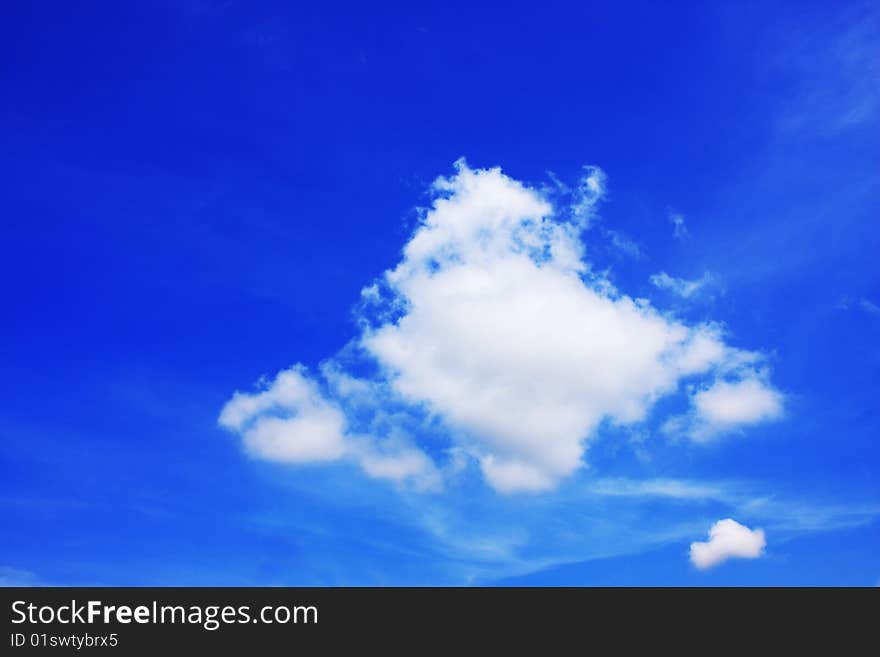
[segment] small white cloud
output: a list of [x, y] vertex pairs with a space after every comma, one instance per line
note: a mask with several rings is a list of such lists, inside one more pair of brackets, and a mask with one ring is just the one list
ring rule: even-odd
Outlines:
[[690, 280], [672, 277], [663, 270], [657, 274], [652, 275], [650, 278], [651, 283], [656, 287], [670, 291], [674, 294], [686, 299], [691, 297], [711, 283], [713, 279], [707, 271], [700, 279]]
[[669, 214], [669, 220], [673, 227], [673, 236], [679, 240], [686, 240], [689, 236], [689, 232], [685, 222], [685, 219], [683, 215], [679, 213], [674, 212]]
[[393, 437], [381, 443], [381, 450], [375, 440], [362, 439], [354, 451], [363, 470], [371, 477], [399, 482], [410, 481], [418, 490], [437, 490], [441, 485], [440, 473], [437, 472], [433, 462], [424, 452], [408, 443], [405, 439]]
[[765, 536], [762, 529], [753, 530], [729, 518], [720, 520], [713, 525], [708, 532], [709, 540], [704, 542], [693, 542], [690, 546], [690, 560], [699, 569], [707, 569], [718, 565], [731, 558], [754, 559], [762, 556], [766, 543]]
[[683, 434], [695, 442], [706, 442], [718, 436], [748, 425], [780, 419], [783, 414], [783, 395], [761, 379], [760, 373], [753, 372], [738, 380], [732, 381], [718, 380], [708, 387], [698, 389], [691, 397], [691, 410], [687, 415], [673, 418], [665, 423], [666, 433]]
[[719, 425], [729, 424], [733, 425], [754, 423], [777, 418], [782, 414], [782, 403], [780, 394], [757, 379], [752, 378], [732, 383], [721, 380], [708, 389], [702, 390], [694, 396], [694, 404], [699, 415], [707, 421]]
[[33, 572], [26, 570], [5, 566], [0, 567], [0, 587], [32, 587], [41, 585], [39, 578]]
[[280, 373], [264, 391], [254, 394], [236, 393], [220, 412], [219, 424], [225, 428], [241, 433], [245, 447], [253, 455], [261, 458], [291, 463], [302, 463], [339, 460], [347, 450], [344, 436], [345, 418], [340, 410], [325, 400], [315, 384], [306, 377], [305, 367], [297, 366]]
[[[415, 488], [429, 490], [437, 489], [441, 482], [433, 462], [420, 450], [409, 443], [404, 436], [397, 433], [382, 439], [348, 431], [345, 413], [334, 403], [327, 400], [302, 365], [297, 365], [280, 373], [263, 391], [253, 394], [237, 392], [222, 410], [218, 421], [221, 426], [239, 434], [247, 451], [257, 458], [291, 464], [302, 464], [349, 460], [355, 462], [371, 477], [411, 483]], [[361, 392], [366, 383], [341, 375], [332, 384], [351, 394]], [[331, 367], [326, 367], [325, 374], [335, 374]]]

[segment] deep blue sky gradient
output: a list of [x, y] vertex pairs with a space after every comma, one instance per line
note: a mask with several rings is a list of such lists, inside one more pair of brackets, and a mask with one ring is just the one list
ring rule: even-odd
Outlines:
[[[48, 2], [5, 3], [0, 11], [0, 270], [5, 292], [0, 319], [0, 565], [8, 580], [63, 584], [361, 584], [503, 582], [538, 584], [876, 584], [880, 579], [880, 418], [880, 312], [880, 228], [878, 98], [878, 15], [868, 2], [441, 3], [433, 9], [370, 3], [193, 2], [140, 3]], [[571, 183], [586, 163], [602, 166], [610, 182], [601, 225], [634, 239], [644, 256], [636, 259], [599, 244], [587, 249], [625, 293], [646, 296], [686, 318], [724, 320], [736, 345], [770, 352], [775, 384], [788, 394], [788, 419], [707, 450], [653, 443], [650, 463], [602, 438], [588, 453], [590, 476], [742, 480], [808, 508], [856, 509], [856, 520], [834, 516], [805, 529], [768, 533], [769, 556], [699, 573], [687, 563], [687, 540], [594, 560], [587, 554], [525, 571], [463, 575], [458, 562], [405, 519], [397, 492], [342, 469], [288, 468], [252, 461], [215, 420], [231, 393], [300, 360], [313, 368], [357, 334], [350, 314], [361, 288], [397, 261], [430, 183], [460, 156], [538, 185], [549, 183], [548, 171]], [[713, 297], [685, 307], [651, 287], [648, 276], [661, 270], [689, 279], [710, 272], [719, 284]], [[691, 238], [673, 240], [670, 212], [684, 215]], [[497, 503], [497, 518], [518, 522], [517, 500]], [[659, 505], [671, 525], [689, 514], [678, 505]]]

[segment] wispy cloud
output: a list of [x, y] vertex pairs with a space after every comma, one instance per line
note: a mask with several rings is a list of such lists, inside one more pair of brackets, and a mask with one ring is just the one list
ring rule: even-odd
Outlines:
[[859, 301], [859, 307], [863, 310], [868, 313], [876, 316], [880, 316], [880, 307], [869, 299], [862, 297]]
[[663, 271], [651, 276], [650, 281], [656, 287], [670, 292], [685, 299], [688, 299], [705, 289], [714, 281], [713, 277], [707, 272], [701, 278], [691, 280], [673, 277]]
[[[296, 366], [279, 373], [273, 381], [264, 383], [261, 391], [250, 394], [238, 393], [223, 407], [218, 423], [225, 428], [240, 433], [246, 449], [255, 457], [291, 464], [305, 464], [348, 460], [357, 463], [368, 476], [403, 483], [410, 483], [420, 490], [436, 489], [440, 484], [440, 478], [431, 461], [423, 451], [413, 446], [404, 434], [394, 430], [380, 441], [373, 435], [357, 433], [346, 426], [346, 416], [339, 403], [327, 400], [303, 366]], [[359, 385], [367, 387], [367, 394], [381, 394], [367, 383], [354, 380], [341, 381], [342, 374], [325, 369], [327, 379], [336, 384], [339, 401], [361, 391], [350, 387]]]
[[673, 227], [673, 235], [676, 240], [686, 240], [690, 235], [686, 224], [684, 215], [677, 212], [671, 212], [669, 215], [669, 220]]
[[590, 490], [597, 495], [615, 497], [656, 497], [686, 500], [727, 500], [730, 496], [725, 487], [721, 485], [672, 479], [635, 480], [620, 478], [616, 479], [601, 479], [591, 484]]
[[641, 258], [643, 254], [641, 247], [636, 242], [619, 231], [605, 228], [602, 232], [605, 237], [610, 241], [612, 247], [616, 250], [624, 254], [633, 258]]
[[797, 31], [787, 31], [783, 38], [786, 45], [773, 64], [789, 85], [785, 88], [786, 101], [784, 110], [780, 114], [780, 129], [789, 132], [809, 132], [820, 135], [833, 136], [847, 130], [865, 125], [874, 120], [880, 107], [880, 61], [876, 55], [880, 46], [880, 29], [876, 14], [867, 6], [854, 5], [839, 13], [837, 23], [817, 25]]
[[670, 418], [664, 425], [664, 430], [671, 435], [683, 435], [698, 443], [704, 443], [747, 426], [783, 418], [784, 396], [766, 382], [760, 371], [750, 370], [734, 381], [720, 380], [707, 387], [697, 388], [691, 395], [691, 409], [687, 415]]
[[714, 567], [732, 558], [747, 559], [755, 559], [762, 555], [766, 546], [764, 531], [760, 529], [752, 530], [732, 519], [728, 518], [717, 522], [709, 529], [707, 542], [693, 542], [690, 547], [690, 560], [698, 568], [702, 570]]
[[6, 566], [0, 568], [0, 587], [31, 587], [40, 585], [40, 578], [34, 573], [30, 571]]
[[683, 548], [701, 537], [719, 516], [736, 518], [750, 526], [761, 526], [778, 545], [806, 535], [864, 526], [880, 516], [880, 505], [823, 501], [801, 494], [766, 495], [766, 486], [760, 482], [660, 479], [603, 478], [564, 485], [555, 495], [513, 504], [506, 498], [469, 490], [465, 506], [443, 496], [415, 499], [409, 519], [420, 518], [419, 525], [435, 541], [439, 557], [456, 561], [475, 583], [537, 571], [554, 565], [637, 554], [672, 544], [681, 544]]

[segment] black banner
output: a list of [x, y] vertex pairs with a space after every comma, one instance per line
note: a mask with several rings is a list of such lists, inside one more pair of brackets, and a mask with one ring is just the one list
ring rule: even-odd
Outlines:
[[540, 654], [575, 653], [613, 654], [629, 648], [694, 646], [707, 653], [738, 648], [763, 654], [770, 645], [790, 649], [793, 645], [824, 646], [838, 654], [847, 645], [868, 647], [875, 641], [880, 589], [858, 589], [409, 588], [2, 588], [4, 631], [2, 655], [100, 653], [109, 654], [204, 654], [215, 649], [225, 654], [255, 650], [284, 653], [304, 649], [326, 652], [391, 650], [416, 654], [443, 649], [466, 654], [473, 641], [498, 649], [529, 649]]

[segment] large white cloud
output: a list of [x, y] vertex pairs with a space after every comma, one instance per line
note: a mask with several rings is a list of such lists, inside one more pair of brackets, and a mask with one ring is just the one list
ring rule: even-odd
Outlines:
[[[489, 485], [502, 492], [547, 490], [582, 466], [585, 446], [602, 422], [633, 424], [644, 420], [657, 399], [675, 391], [683, 378], [723, 375], [734, 382], [752, 374], [759, 355], [727, 346], [721, 328], [712, 324], [687, 325], [658, 311], [647, 301], [622, 294], [589, 267], [580, 234], [589, 226], [606, 185], [602, 172], [590, 167], [566, 204], [552, 204], [547, 195], [493, 169], [471, 169], [461, 160], [454, 175], [434, 183], [435, 199], [404, 249], [400, 263], [363, 292], [362, 335], [353, 345], [377, 364], [379, 373], [369, 382], [346, 374], [338, 363], [325, 364], [324, 377], [331, 383], [322, 394], [299, 368], [284, 373], [260, 395], [236, 395], [224, 411], [220, 424], [242, 433], [246, 446], [261, 457], [296, 462], [336, 459], [352, 455], [369, 475], [397, 478], [435, 470], [427, 455], [406, 435], [382, 441], [347, 426], [345, 410], [355, 398], [375, 415], [386, 415], [382, 405], [392, 403], [423, 410], [440, 420], [448, 432], [457, 458], [463, 453], [477, 461]], [[771, 417], [774, 411], [754, 401], [760, 395], [746, 386], [741, 390], [708, 388], [693, 399], [699, 414], [718, 416], [710, 421], [727, 427]], [[725, 414], [724, 392], [736, 409]], [[279, 418], [272, 408], [293, 410]], [[390, 457], [382, 451], [394, 444]]]
[[704, 542], [693, 542], [690, 547], [690, 560], [698, 569], [707, 569], [718, 565], [731, 558], [755, 559], [761, 556], [766, 546], [766, 540], [763, 530], [757, 529], [753, 530], [729, 518], [720, 520], [713, 525], [708, 532], [709, 540]]

